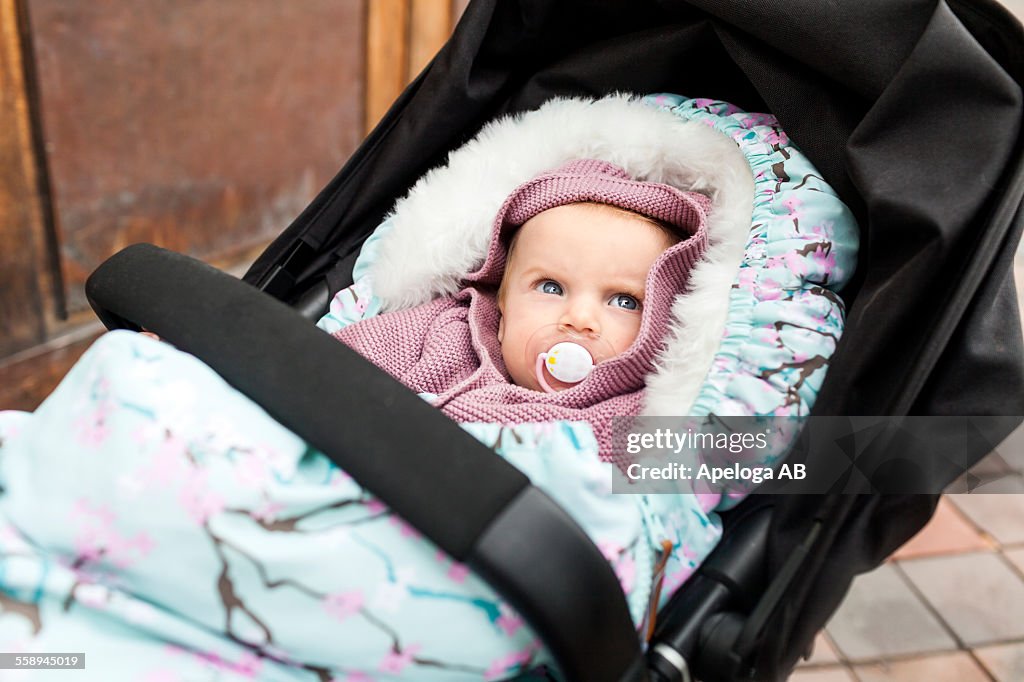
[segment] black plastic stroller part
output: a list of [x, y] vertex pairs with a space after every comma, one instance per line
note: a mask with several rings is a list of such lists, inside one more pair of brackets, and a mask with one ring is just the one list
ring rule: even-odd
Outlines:
[[[618, 580], [607, 561], [577, 524], [519, 471], [445, 417], [441, 422], [435, 409], [361, 356], [312, 326], [294, 310], [246, 284], [194, 259], [141, 243], [111, 257], [87, 279], [86, 293], [99, 318], [110, 328], [149, 329], [181, 349], [196, 355], [280, 422], [299, 433], [456, 560], [464, 562], [485, 579], [521, 613], [548, 646], [562, 671], [572, 680], [646, 680], [639, 644]], [[338, 389], [339, 381], [359, 389]]]
[[[398, 196], [493, 117], [536, 107], [553, 96], [664, 92], [727, 100], [749, 111], [769, 111], [854, 212], [863, 229], [858, 274], [843, 294], [848, 306], [848, 324], [812, 413], [820, 415], [1024, 415], [1024, 351], [1012, 275], [1013, 252], [1024, 227], [1024, 143], [1021, 138], [1024, 29], [992, 0], [864, 0], [847, 3], [820, 3], [815, 0], [596, 0], [472, 0], [449, 43], [409, 87], [333, 180], [252, 266], [245, 279], [316, 316], [314, 301], [351, 283], [352, 257]], [[783, 680], [842, 599], [854, 576], [872, 569], [926, 523], [938, 499], [932, 495], [793, 496], [766, 501], [755, 494], [724, 516], [730, 537], [755, 508], [771, 507], [767, 536], [761, 547], [763, 585], [742, 588], [761, 597], [752, 607], [741, 598], [711, 596], [727, 613], [692, 626], [675, 611], [661, 615], [704, 642], [686, 660], [699, 668], [704, 660], [734, 662], [701, 671], [706, 680]], [[718, 593], [721, 581], [706, 579], [685, 583], [677, 600], [697, 600], [701, 592]], [[179, 308], [217, 293], [192, 289]], [[572, 645], [599, 656], [603, 640]], [[231, 356], [238, 344], [210, 346]], [[236, 370], [239, 380], [265, 366]], [[435, 412], [432, 420], [442, 430], [446, 418]], [[724, 539], [708, 562], [730, 547]], [[131, 280], [106, 289], [135, 286]]]
[[771, 507], [760, 507], [742, 516], [729, 518], [736, 530], [723, 535], [721, 543], [688, 581], [690, 589], [677, 591], [663, 610], [664, 615], [659, 618], [652, 645], [647, 655], [653, 679], [668, 682], [686, 682], [691, 679], [703, 678], [705, 672], [734, 668], [736, 663], [719, 660], [724, 652], [730, 652], [735, 642], [736, 614], [729, 609], [741, 608], [748, 610], [754, 606], [766, 582], [764, 549], [771, 517]]

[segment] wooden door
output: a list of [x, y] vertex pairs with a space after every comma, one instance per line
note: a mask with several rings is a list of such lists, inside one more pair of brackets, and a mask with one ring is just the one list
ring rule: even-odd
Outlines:
[[83, 281], [103, 259], [130, 243], [156, 243], [239, 273], [308, 203], [333, 176], [409, 80], [442, 45], [464, 3], [460, 0], [216, 0], [0, 0], [0, 408], [32, 409], [101, 330], [83, 295]]

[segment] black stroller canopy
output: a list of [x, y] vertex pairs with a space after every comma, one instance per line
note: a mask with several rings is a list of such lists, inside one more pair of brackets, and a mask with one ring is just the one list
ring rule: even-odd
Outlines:
[[[351, 269], [360, 245], [413, 183], [496, 116], [533, 109], [552, 97], [664, 92], [728, 101], [750, 112], [770, 112], [856, 215], [862, 229], [858, 272], [843, 294], [848, 310], [847, 325], [814, 408], [815, 415], [1024, 415], [1024, 351], [1012, 273], [1013, 254], [1024, 226], [1024, 144], [1021, 139], [1024, 29], [992, 0], [860, 0], [833, 4], [807, 0], [473, 0], [446, 46], [408, 88], [335, 178], [254, 264], [244, 279], [311, 315], [321, 313], [332, 294], [351, 283]], [[924, 525], [935, 507], [937, 495], [827, 495], [778, 497], [753, 495], [725, 516], [724, 550], [752, 518], [769, 530], [744, 572], [753, 577], [739, 588], [747, 602], [727, 605], [751, 616], [745, 621], [720, 621], [731, 645], [704, 669], [709, 679], [779, 679], [787, 674], [841, 600], [855, 574], [870, 570]], [[138, 316], [157, 315], [161, 305], [132, 303], [115, 312], [98, 299], [122, 295], [115, 278], [94, 275], [89, 297], [108, 326], [144, 324], [184, 348], [203, 346], [191, 329], [177, 339]], [[266, 381], [268, 412], [314, 444], [318, 441], [296, 426], [304, 409], [330, 397], [309, 389], [278, 400], [274, 383], [288, 380], [273, 360], [257, 365], [277, 375]], [[251, 352], [228, 343], [214, 343], [230, 361], [199, 355], [237, 386], [256, 375], [234, 356]], [[157, 265], [139, 271], [132, 282], [156, 296], [163, 291], [151, 275]], [[327, 349], [329, 339], [315, 330], [301, 330], [270, 345], [292, 347], [306, 331]], [[208, 304], [199, 284], [189, 290], [198, 308]], [[973, 457], [980, 458], [993, 443], [979, 439]], [[514, 498], [522, 481], [508, 479], [507, 497]], [[318, 359], [304, 377], [326, 372]], [[417, 422], [446, 421], [436, 411]], [[426, 413], [412, 396], [408, 410]], [[716, 572], [718, 548], [707, 563]], [[303, 363], [312, 355], [291, 350]]]

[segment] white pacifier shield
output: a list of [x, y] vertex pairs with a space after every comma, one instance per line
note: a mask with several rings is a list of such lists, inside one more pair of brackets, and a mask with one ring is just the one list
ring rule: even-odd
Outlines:
[[576, 343], [566, 341], [555, 344], [546, 354], [545, 365], [548, 372], [557, 380], [566, 383], [577, 383], [583, 380], [590, 372], [594, 365], [593, 358], [586, 348]]

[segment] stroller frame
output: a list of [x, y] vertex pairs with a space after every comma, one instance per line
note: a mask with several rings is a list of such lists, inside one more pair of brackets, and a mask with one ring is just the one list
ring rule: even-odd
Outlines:
[[[1024, 351], [1012, 280], [1012, 257], [1024, 226], [1024, 141], [1021, 137], [1024, 29], [992, 0], [869, 0], [828, 8], [809, 0], [752, 4], [737, 0], [657, 0], [629, 3], [564, 0], [473, 0], [448, 43], [404, 93], [336, 177], [254, 264], [242, 283], [182, 256], [146, 246], [129, 247], [99, 268], [87, 284], [87, 295], [108, 328], [145, 326], [197, 356], [333, 460], [456, 559], [469, 563], [519, 610], [546, 642], [567, 678], [586, 680], [783, 680], [841, 600], [855, 574], [872, 569], [927, 522], [939, 495], [752, 496], [724, 516], [724, 540], [664, 609], [648, 656], [642, 654], [613, 573], [582, 531], [523, 476], [397, 383], [304, 321], [321, 313], [332, 294], [348, 284], [359, 246], [405, 189], [496, 115], [533, 109], [551, 96], [664, 91], [728, 100], [750, 111], [770, 111], [857, 216], [865, 245], [857, 275], [845, 292], [849, 320], [812, 414], [816, 415], [1024, 415]], [[545, 548], [545, 562], [510, 552], [493, 539], [521, 533]], [[324, 376], [345, 376], [367, 390], [357, 399], [320, 389]], [[396, 466], [411, 468], [411, 479], [432, 479], [435, 495], [418, 494], [386, 474]], [[401, 410], [409, 427], [399, 434], [373, 410]], [[342, 428], [330, 417], [341, 408], [361, 416]], [[432, 450], [430, 459], [405, 457], [411, 444]], [[951, 193], [939, 178], [963, 179]], [[235, 339], [273, 339], [241, 346]]]

